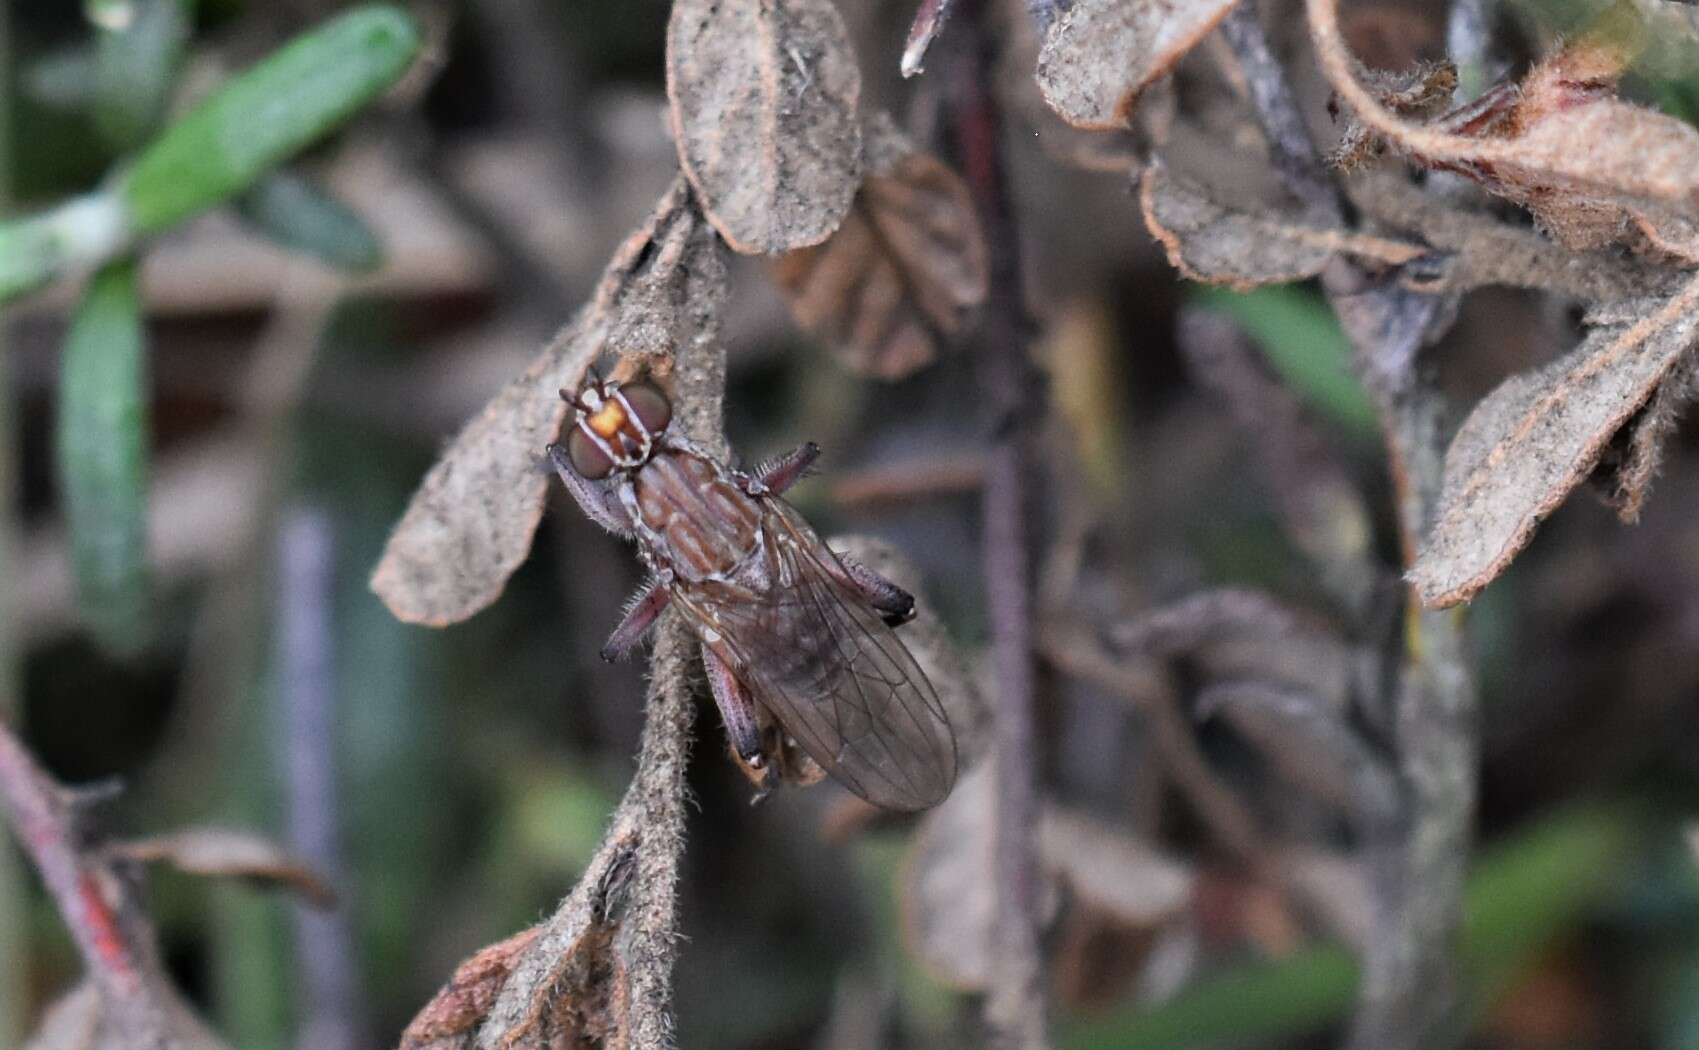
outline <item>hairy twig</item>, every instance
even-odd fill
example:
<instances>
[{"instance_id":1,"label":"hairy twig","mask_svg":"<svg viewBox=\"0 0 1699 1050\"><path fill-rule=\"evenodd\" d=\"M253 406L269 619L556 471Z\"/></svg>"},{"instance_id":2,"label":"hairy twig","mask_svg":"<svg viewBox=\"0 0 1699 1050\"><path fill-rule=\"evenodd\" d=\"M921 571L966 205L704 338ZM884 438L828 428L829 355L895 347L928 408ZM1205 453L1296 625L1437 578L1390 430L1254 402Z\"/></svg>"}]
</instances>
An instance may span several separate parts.
<instances>
[{"instance_id":1,"label":"hairy twig","mask_svg":"<svg viewBox=\"0 0 1699 1050\"><path fill-rule=\"evenodd\" d=\"M547 922L532 931L478 1032L476 1045L484 1050L550 1045L555 1033L572 1032L575 1038L615 1032L633 1048L672 1046L671 986L677 939L675 892L683 850L687 788L685 780L694 710L690 685L694 645L691 633L675 612L669 609L656 626L645 722L636 774L599 847L576 887ZM721 419L726 362L713 316L698 316L691 340L677 350L674 371L678 425L696 442L722 456L726 453ZM427 1040L406 1038L403 1046L434 1045ZM693 309L712 311L712 303L700 303ZM408 1037L422 1031L417 1020Z\"/></svg>"},{"instance_id":2,"label":"hairy twig","mask_svg":"<svg viewBox=\"0 0 1699 1050\"><path fill-rule=\"evenodd\" d=\"M1423 611L1411 596L1402 673L1390 700L1393 743L1403 783L1405 813L1392 834L1370 846L1377 902L1376 932L1364 963L1364 980L1351 1045L1381 1048L1432 1046L1445 1032L1454 1001L1450 979L1474 809L1474 783L1479 744L1474 691L1458 619L1452 615ZM1353 347L1355 365L1368 384L1380 414L1397 494L1397 511L1405 563L1409 564L1427 527L1440 477L1442 451L1439 396L1419 380L1414 365L1421 346L1432 338L1445 305L1440 297L1418 294L1374 278L1341 259L1325 275L1324 289ZM1252 86L1257 112L1288 185L1310 207L1339 213L1338 197L1296 115L1299 111L1283 72L1269 57L1260 26L1242 5L1227 36Z\"/></svg>"},{"instance_id":3,"label":"hairy twig","mask_svg":"<svg viewBox=\"0 0 1699 1050\"><path fill-rule=\"evenodd\" d=\"M301 862L341 886L343 870L339 845L333 635L330 609L334 584L334 536L328 514L316 508L297 508L283 518L278 535L279 585L280 742L288 801L289 846ZM294 903L295 951L302 992L300 1046L344 1050L367 1045L352 934L345 913L325 910L302 900Z\"/></svg>"},{"instance_id":4,"label":"hairy twig","mask_svg":"<svg viewBox=\"0 0 1699 1050\"><path fill-rule=\"evenodd\" d=\"M1032 554L1030 500L1038 379L1027 352L1032 325L1025 309L1018 240L1002 151L1003 119L994 89L995 45L984 0L960 0L960 31L950 73L950 118L957 153L985 232L990 261L990 296L978 329L978 389L992 434L985 461L983 489L983 567L998 688L993 725L993 752L997 773L995 869L998 953L985 1011L998 1045L1023 1048L1047 1045L1039 935L1039 873L1035 835L1038 814L1036 754L1033 714L1035 680L1033 621L1034 560Z\"/></svg>"},{"instance_id":5,"label":"hairy twig","mask_svg":"<svg viewBox=\"0 0 1699 1050\"><path fill-rule=\"evenodd\" d=\"M582 964L582 945L600 929L610 929L613 951L623 963L599 980L628 982L624 1002L604 1004L602 1011L624 1013L620 1025L629 1046L662 1047L673 1045L670 1005L671 976L676 950L675 889L683 845L686 792L684 778L694 711L689 686L690 634L671 609L661 619L652 660L646 722L636 776L613 817L606 836L576 887L538 932L516 963L479 1036L477 1045L485 1050L545 1044L546 1030L555 1022L562 995L582 994L586 999L601 999L609 990L591 986L599 975L573 972Z\"/></svg>"}]
</instances>

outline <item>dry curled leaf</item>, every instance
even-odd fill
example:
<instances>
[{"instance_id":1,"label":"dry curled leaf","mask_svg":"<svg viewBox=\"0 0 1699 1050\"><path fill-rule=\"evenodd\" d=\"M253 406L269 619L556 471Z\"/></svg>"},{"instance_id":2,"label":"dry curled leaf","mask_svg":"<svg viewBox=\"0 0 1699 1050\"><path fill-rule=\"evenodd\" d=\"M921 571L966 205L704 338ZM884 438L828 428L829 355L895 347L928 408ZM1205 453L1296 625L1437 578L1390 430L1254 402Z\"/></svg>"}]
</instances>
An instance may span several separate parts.
<instances>
[{"instance_id":1,"label":"dry curled leaf","mask_svg":"<svg viewBox=\"0 0 1699 1050\"><path fill-rule=\"evenodd\" d=\"M1540 369L1511 377L1478 404L1458 432L1447 453L1437 520L1409 575L1427 605L1445 606L1468 600L1501 572L1531 537L1535 528L1592 470L1615 435L1649 401L1680 358L1699 338L1699 279L1695 279L1635 322L1596 326L1575 349Z\"/></svg>"},{"instance_id":2,"label":"dry curled leaf","mask_svg":"<svg viewBox=\"0 0 1699 1050\"><path fill-rule=\"evenodd\" d=\"M770 268L800 326L826 340L846 366L860 373L890 380L905 376L935 359L939 336L958 332L967 311L983 302L988 288L988 252L966 184L938 159L917 149L883 112L869 121L866 137L867 170L851 211L827 241L817 246L790 251L771 262Z\"/></svg>"},{"instance_id":3,"label":"dry curled leaf","mask_svg":"<svg viewBox=\"0 0 1699 1050\"><path fill-rule=\"evenodd\" d=\"M541 514L549 478L536 464L544 447L556 438L567 410L557 391L577 388L590 365L607 349L644 357L665 355L706 329L703 318L714 316L725 293L724 261L712 230L698 218L682 179L664 197L647 222L616 251L592 299L539 354L528 369L499 392L459 433L427 474L389 540L370 585L397 618L409 622L441 627L465 619L492 603L527 554Z\"/></svg>"},{"instance_id":4,"label":"dry curled leaf","mask_svg":"<svg viewBox=\"0 0 1699 1050\"><path fill-rule=\"evenodd\" d=\"M470 1050L477 1029L511 974L515 961L537 936L540 928L534 927L482 949L458 966L448 982L412 1020L402 1034L399 1050Z\"/></svg>"},{"instance_id":5,"label":"dry curled leaf","mask_svg":"<svg viewBox=\"0 0 1699 1050\"><path fill-rule=\"evenodd\" d=\"M1400 812L1401 790L1388 761L1372 749L1344 712L1330 709L1302 692L1260 681L1237 681L1215 684L1201 691L1194 702L1198 718L1219 717L1231 725L1237 735L1251 743L1284 779L1371 828L1383 827Z\"/></svg>"},{"instance_id":6,"label":"dry curled leaf","mask_svg":"<svg viewBox=\"0 0 1699 1050\"><path fill-rule=\"evenodd\" d=\"M326 880L294 858L278 844L262 836L242 830L216 827L195 827L159 836L113 844L111 854L140 863L166 863L186 873L203 876L235 878L294 890L318 906L327 908L335 905L336 893Z\"/></svg>"},{"instance_id":7,"label":"dry curled leaf","mask_svg":"<svg viewBox=\"0 0 1699 1050\"><path fill-rule=\"evenodd\" d=\"M1486 213L1463 209L1410 183L1402 174L1370 173L1349 181L1351 201L1368 217L1384 227L1417 237L1435 250L1421 265L1433 268L1422 288L1427 291L1466 291L1490 284L1557 292L1589 302L1619 301L1677 286L1680 276L1614 250L1582 252L1567 249L1532 229L1504 222Z\"/></svg>"},{"instance_id":8,"label":"dry curled leaf","mask_svg":"<svg viewBox=\"0 0 1699 1050\"><path fill-rule=\"evenodd\" d=\"M1148 229L1163 246L1172 265L1190 279L1245 290L1265 284L1290 282L1316 276L1337 253L1394 265L1410 262L1428 251L1422 246L1334 229L1317 228L1295 218L1236 210L1214 202L1201 188L1171 173L1164 164L1154 161L1146 168L1140 183L1140 204Z\"/></svg>"},{"instance_id":9,"label":"dry curled leaf","mask_svg":"<svg viewBox=\"0 0 1699 1050\"><path fill-rule=\"evenodd\" d=\"M1623 428L1601 466L1607 499L1625 524L1636 523L1660 464L1664 446L1673 432L1682 412L1695 395L1699 379L1699 355L1689 353L1682 356L1660 384L1649 402Z\"/></svg>"},{"instance_id":10,"label":"dry curled leaf","mask_svg":"<svg viewBox=\"0 0 1699 1050\"><path fill-rule=\"evenodd\" d=\"M1683 121L1615 98L1613 85L1627 58L1616 40L1598 34L1575 42L1539 63L1519 85L1502 85L1476 102L1428 124L1409 120L1384 105L1360 79L1339 32L1337 0L1307 0L1310 25L1321 67L1338 96L1367 130L1421 165L1458 171L1478 180L1487 190L1525 206L1566 246L1585 249L1622 239L1644 220L1654 225L1670 208L1689 216L1699 204L1699 132Z\"/></svg>"},{"instance_id":11,"label":"dry curled leaf","mask_svg":"<svg viewBox=\"0 0 1699 1050\"><path fill-rule=\"evenodd\" d=\"M949 799L924 817L900 873L899 889L904 941L910 953L939 981L963 991L984 990L993 970L996 911L993 871L995 770L992 762L982 762L965 773ZM1046 804L1039 820L1038 843L1044 879L1040 894L1040 911L1049 916L1061 902L1059 887L1064 884L1083 901L1131 926L1153 926L1184 910L1190 899L1194 875L1188 867L1114 828L1081 813Z\"/></svg>"},{"instance_id":12,"label":"dry curled leaf","mask_svg":"<svg viewBox=\"0 0 1699 1050\"><path fill-rule=\"evenodd\" d=\"M1365 87L1391 111L1405 117L1434 116L1448 107L1458 82L1456 67L1449 63L1433 64L1422 63L1409 70L1392 72L1368 70L1364 75ZM1379 154L1385 142L1363 125L1354 121L1349 123L1328 160L1334 166L1348 171L1360 166Z\"/></svg>"},{"instance_id":13,"label":"dry curled leaf","mask_svg":"<svg viewBox=\"0 0 1699 1050\"><path fill-rule=\"evenodd\" d=\"M775 253L818 244L832 234L850 208L861 173L860 74L841 17L831 0L676 0L667 30L666 66L671 118L681 163L709 219L733 249L745 253Z\"/></svg>"},{"instance_id":14,"label":"dry curled leaf","mask_svg":"<svg viewBox=\"0 0 1699 1050\"><path fill-rule=\"evenodd\" d=\"M140 1044L137 1033L113 1018L97 979L86 977L48 1008L36 1030L25 1044L23 1050L132 1050ZM150 986L148 994L164 1013L162 1023L164 1031L157 1044L179 1050L223 1050L224 1044L191 1009L174 987L156 975L148 974L139 978Z\"/></svg>"},{"instance_id":15,"label":"dry curled leaf","mask_svg":"<svg viewBox=\"0 0 1699 1050\"><path fill-rule=\"evenodd\" d=\"M1068 123L1088 129L1118 129L1127 127L1141 91L1168 72L1235 6L1236 0L1075 0L1064 15L1050 27L1039 55L1036 78L1046 103Z\"/></svg>"},{"instance_id":16,"label":"dry curled leaf","mask_svg":"<svg viewBox=\"0 0 1699 1050\"><path fill-rule=\"evenodd\" d=\"M1188 906L1194 886L1194 870L1125 832L1077 811L1048 806L1040 824L1040 850L1046 866L1057 874L1077 898L1131 926L1154 926L1179 914Z\"/></svg>"},{"instance_id":17,"label":"dry curled leaf","mask_svg":"<svg viewBox=\"0 0 1699 1050\"><path fill-rule=\"evenodd\" d=\"M1358 673L1352 649L1323 625L1313 622L1260 591L1224 589L1203 592L1114 626L1110 633L1117 659L1128 664L1141 655L1186 665L1188 679L1200 688L1215 682L1253 680L1279 684L1311 697L1328 712L1346 712Z\"/></svg>"}]
</instances>

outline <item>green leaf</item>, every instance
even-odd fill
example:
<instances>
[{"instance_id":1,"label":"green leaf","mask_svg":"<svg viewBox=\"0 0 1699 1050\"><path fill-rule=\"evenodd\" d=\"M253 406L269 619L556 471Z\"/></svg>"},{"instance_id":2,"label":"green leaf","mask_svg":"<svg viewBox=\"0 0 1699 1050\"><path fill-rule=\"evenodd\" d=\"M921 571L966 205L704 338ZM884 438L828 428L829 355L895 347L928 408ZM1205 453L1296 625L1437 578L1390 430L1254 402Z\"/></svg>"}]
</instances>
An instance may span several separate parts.
<instances>
[{"instance_id":1,"label":"green leaf","mask_svg":"<svg viewBox=\"0 0 1699 1050\"><path fill-rule=\"evenodd\" d=\"M1377 415L1367 394L1349 367L1350 347L1332 312L1316 293L1293 286L1269 286L1242 294L1214 288L1199 288L1195 293L1209 306L1229 315L1252 337L1280 378L1311 406L1345 428L1361 435L1378 434Z\"/></svg>"},{"instance_id":2,"label":"green leaf","mask_svg":"<svg viewBox=\"0 0 1699 1050\"><path fill-rule=\"evenodd\" d=\"M380 266L384 258L381 242L356 213L306 178L282 169L267 176L237 200L237 210L246 222L279 245L309 254L333 266L352 272L368 272Z\"/></svg>"},{"instance_id":3,"label":"green leaf","mask_svg":"<svg viewBox=\"0 0 1699 1050\"><path fill-rule=\"evenodd\" d=\"M1647 830L1633 806L1573 806L1487 853L1475 866L1467 888L1463 955L1473 1016L1478 1018L1552 941L1574 927L1617 881ZM1357 965L1347 952L1335 946L1317 946L1277 961L1242 965L1210 977L1153 1006L1110 1014L1068 1026L1057 1044L1065 1050L1113 1046L1123 1050L1177 1050L1268 1040L1316 1031L1344 1018L1356 996Z\"/></svg>"},{"instance_id":4,"label":"green leaf","mask_svg":"<svg viewBox=\"0 0 1699 1050\"><path fill-rule=\"evenodd\" d=\"M191 26L181 0L128 0L123 18L102 19L97 37L93 104L95 125L110 147L120 152L133 149L155 130L165 111Z\"/></svg>"},{"instance_id":5,"label":"green leaf","mask_svg":"<svg viewBox=\"0 0 1699 1050\"><path fill-rule=\"evenodd\" d=\"M417 25L407 13L389 5L371 5L351 11L302 36L232 80L165 131L122 178L119 191L128 206L135 231L143 235L163 230L253 185L265 173L336 127L397 80L419 49L421 38Z\"/></svg>"},{"instance_id":6,"label":"green leaf","mask_svg":"<svg viewBox=\"0 0 1699 1050\"><path fill-rule=\"evenodd\" d=\"M145 346L135 259L128 258L112 263L93 277L71 322L65 345L58 417L59 476L70 532L79 601L85 619L99 643L120 654L132 654L147 643L151 621L146 560L146 496L149 436Z\"/></svg>"}]
</instances>

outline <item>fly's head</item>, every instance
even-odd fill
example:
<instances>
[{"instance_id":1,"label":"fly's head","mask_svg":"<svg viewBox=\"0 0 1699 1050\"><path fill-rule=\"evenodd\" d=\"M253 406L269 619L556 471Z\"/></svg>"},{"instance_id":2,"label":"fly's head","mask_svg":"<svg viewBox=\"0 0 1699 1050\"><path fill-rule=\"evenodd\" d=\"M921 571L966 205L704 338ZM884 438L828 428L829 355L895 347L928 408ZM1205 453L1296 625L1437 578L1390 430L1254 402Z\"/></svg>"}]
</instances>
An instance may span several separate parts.
<instances>
[{"instance_id":1,"label":"fly's head","mask_svg":"<svg viewBox=\"0 0 1699 1050\"><path fill-rule=\"evenodd\" d=\"M628 474L637 471L653 457L672 416L672 406L664 393L653 385L641 382L615 383L593 375L575 397L562 390L561 397L574 407L574 422L566 443L567 458L573 471L587 480L603 480L617 471Z\"/></svg>"}]
</instances>

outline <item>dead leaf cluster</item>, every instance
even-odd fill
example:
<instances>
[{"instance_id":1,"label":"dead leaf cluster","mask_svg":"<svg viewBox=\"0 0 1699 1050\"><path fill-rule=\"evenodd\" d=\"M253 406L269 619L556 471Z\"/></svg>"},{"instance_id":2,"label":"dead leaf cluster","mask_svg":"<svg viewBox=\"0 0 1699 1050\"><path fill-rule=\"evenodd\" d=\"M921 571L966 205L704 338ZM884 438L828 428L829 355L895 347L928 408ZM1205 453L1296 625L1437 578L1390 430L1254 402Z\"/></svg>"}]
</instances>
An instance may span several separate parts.
<instances>
[{"instance_id":1,"label":"dead leaf cluster","mask_svg":"<svg viewBox=\"0 0 1699 1050\"><path fill-rule=\"evenodd\" d=\"M1519 79L1500 83L1465 105L1455 102L1456 71L1443 63L1399 71L1366 70L1346 48L1335 0L1307 0L1311 41L1335 97L1329 106L1344 128L1333 160L1356 173L1344 187L1356 211L1351 228L1325 218L1343 210L1235 199L1154 157L1143 169L1138 188L1143 219L1176 269L1191 279L1238 289L1310 279L1341 258L1421 295L1455 294L1491 284L1561 293L1621 316L1616 321L1592 320L1576 349L1543 368L1511 379L1477 406L1452 443L1432 527L1409 569L1423 601L1437 606L1466 600L1502 571L1544 517L1596 470L1626 521L1638 515L1666 438L1690 394L1696 301L1688 273L1699 255L1699 133L1684 122L1619 98L1616 83L1655 33L1627 6L1612 7L1587 31L1561 43ZM1036 74L1043 96L1063 119L1085 128L1125 127L1139 95L1226 14L1232 5L1081 4L1050 28ZM1455 173L1530 213L1532 230L1396 174L1363 169L1384 151L1432 171Z\"/></svg>"}]
</instances>

